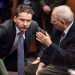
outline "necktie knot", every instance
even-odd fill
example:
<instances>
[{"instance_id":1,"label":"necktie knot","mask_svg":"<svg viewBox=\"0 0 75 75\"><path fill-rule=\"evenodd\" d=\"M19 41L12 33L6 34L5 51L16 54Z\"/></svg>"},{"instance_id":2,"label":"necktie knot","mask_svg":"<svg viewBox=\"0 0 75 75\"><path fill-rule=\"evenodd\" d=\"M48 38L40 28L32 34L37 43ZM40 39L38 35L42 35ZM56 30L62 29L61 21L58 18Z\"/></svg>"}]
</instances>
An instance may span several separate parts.
<instances>
[{"instance_id":1,"label":"necktie knot","mask_svg":"<svg viewBox=\"0 0 75 75\"><path fill-rule=\"evenodd\" d=\"M65 36L65 35L64 31L61 36Z\"/></svg>"},{"instance_id":2,"label":"necktie knot","mask_svg":"<svg viewBox=\"0 0 75 75\"><path fill-rule=\"evenodd\" d=\"M65 38L65 34L64 31L61 35L60 42Z\"/></svg>"},{"instance_id":3,"label":"necktie knot","mask_svg":"<svg viewBox=\"0 0 75 75\"><path fill-rule=\"evenodd\" d=\"M23 32L19 32L18 34L20 38L21 37L23 36Z\"/></svg>"}]
</instances>

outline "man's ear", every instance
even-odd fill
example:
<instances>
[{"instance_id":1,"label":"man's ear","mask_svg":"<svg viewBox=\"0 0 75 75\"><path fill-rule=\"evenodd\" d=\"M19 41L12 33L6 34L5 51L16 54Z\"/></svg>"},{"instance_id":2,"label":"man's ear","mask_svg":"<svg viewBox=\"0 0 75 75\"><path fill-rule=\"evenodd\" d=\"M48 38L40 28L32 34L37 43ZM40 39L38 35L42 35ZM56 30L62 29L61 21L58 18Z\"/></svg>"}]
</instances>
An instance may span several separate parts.
<instances>
[{"instance_id":1,"label":"man's ear","mask_svg":"<svg viewBox=\"0 0 75 75\"><path fill-rule=\"evenodd\" d=\"M67 28L67 25L65 21L63 20L61 20L61 22L64 28Z\"/></svg>"},{"instance_id":2,"label":"man's ear","mask_svg":"<svg viewBox=\"0 0 75 75\"><path fill-rule=\"evenodd\" d=\"M64 20L60 20L62 24L65 24L65 21Z\"/></svg>"},{"instance_id":3,"label":"man's ear","mask_svg":"<svg viewBox=\"0 0 75 75\"><path fill-rule=\"evenodd\" d=\"M17 20L17 17L15 15L14 17L14 22L18 21Z\"/></svg>"}]
</instances>

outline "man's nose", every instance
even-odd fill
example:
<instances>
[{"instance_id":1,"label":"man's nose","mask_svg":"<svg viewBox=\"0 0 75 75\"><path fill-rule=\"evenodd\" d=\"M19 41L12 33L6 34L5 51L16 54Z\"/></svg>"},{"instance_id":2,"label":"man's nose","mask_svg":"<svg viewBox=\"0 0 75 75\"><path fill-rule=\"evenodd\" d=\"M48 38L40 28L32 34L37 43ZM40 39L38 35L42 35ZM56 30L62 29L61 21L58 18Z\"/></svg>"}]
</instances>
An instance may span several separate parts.
<instances>
[{"instance_id":1,"label":"man's nose","mask_svg":"<svg viewBox=\"0 0 75 75\"><path fill-rule=\"evenodd\" d=\"M24 25L27 25L27 23L28 22L24 21Z\"/></svg>"}]
</instances>

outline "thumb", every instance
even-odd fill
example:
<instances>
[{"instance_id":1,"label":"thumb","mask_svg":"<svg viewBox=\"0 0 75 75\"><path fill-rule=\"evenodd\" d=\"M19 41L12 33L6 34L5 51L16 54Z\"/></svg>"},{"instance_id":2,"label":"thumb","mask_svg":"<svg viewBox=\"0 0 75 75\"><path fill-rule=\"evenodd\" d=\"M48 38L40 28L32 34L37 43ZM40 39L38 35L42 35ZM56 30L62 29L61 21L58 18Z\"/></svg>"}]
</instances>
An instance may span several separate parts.
<instances>
[{"instance_id":1,"label":"thumb","mask_svg":"<svg viewBox=\"0 0 75 75\"><path fill-rule=\"evenodd\" d=\"M49 35L46 30L46 36L50 36Z\"/></svg>"},{"instance_id":2,"label":"thumb","mask_svg":"<svg viewBox=\"0 0 75 75\"><path fill-rule=\"evenodd\" d=\"M46 30L46 36L50 37L51 39L51 37Z\"/></svg>"}]
</instances>

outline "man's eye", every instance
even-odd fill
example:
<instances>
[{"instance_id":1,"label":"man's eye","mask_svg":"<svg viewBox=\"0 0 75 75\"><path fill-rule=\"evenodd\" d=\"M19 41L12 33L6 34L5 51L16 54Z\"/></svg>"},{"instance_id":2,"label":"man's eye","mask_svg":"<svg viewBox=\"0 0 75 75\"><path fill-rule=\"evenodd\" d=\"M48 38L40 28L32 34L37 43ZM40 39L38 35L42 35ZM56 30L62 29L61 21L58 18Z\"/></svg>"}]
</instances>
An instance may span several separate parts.
<instances>
[{"instance_id":1,"label":"man's eye","mask_svg":"<svg viewBox=\"0 0 75 75\"><path fill-rule=\"evenodd\" d=\"M25 21L22 19L20 19L20 21Z\"/></svg>"},{"instance_id":2,"label":"man's eye","mask_svg":"<svg viewBox=\"0 0 75 75\"><path fill-rule=\"evenodd\" d=\"M30 22L32 20L27 20L25 21Z\"/></svg>"},{"instance_id":3,"label":"man's eye","mask_svg":"<svg viewBox=\"0 0 75 75\"><path fill-rule=\"evenodd\" d=\"M24 22L27 21L25 22L30 22L31 20L20 19L20 21Z\"/></svg>"}]
</instances>

